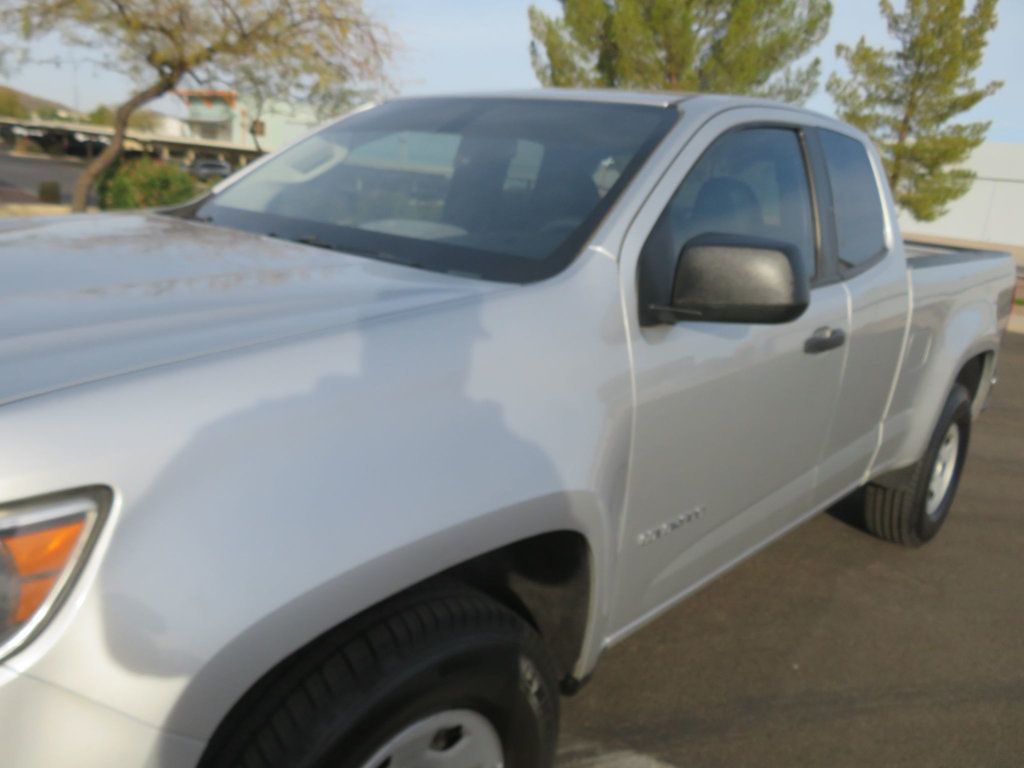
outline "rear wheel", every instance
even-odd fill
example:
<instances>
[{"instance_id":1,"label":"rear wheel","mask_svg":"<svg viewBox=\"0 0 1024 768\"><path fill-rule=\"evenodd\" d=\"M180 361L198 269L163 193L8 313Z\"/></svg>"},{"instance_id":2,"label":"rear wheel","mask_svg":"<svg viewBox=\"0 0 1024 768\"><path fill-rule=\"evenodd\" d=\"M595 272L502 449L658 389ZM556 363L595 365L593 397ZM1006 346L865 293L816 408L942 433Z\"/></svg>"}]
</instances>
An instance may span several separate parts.
<instances>
[{"instance_id":1,"label":"rear wheel","mask_svg":"<svg viewBox=\"0 0 1024 768\"><path fill-rule=\"evenodd\" d=\"M455 584L417 590L382 604L315 642L258 684L216 733L200 765L257 768L420 768L547 768L552 763L557 733L558 708L556 675L537 634L516 614L483 595Z\"/></svg>"},{"instance_id":2,"label":"rear wheel","mask_svg":"<svg viewBox=\"0 0 1024 768\"><path fill-rule=\"evenodd\" d=\"M930 540L936 535L948 516L957 489L967 450L971 424L971 401L967 388L957 383L949 395L923 457L910 471L903 482L894 484L876 483L867 486L865 498L865 521L867 529L880 538L910 546L917 546Z\"/></svg>"}]
</instances>

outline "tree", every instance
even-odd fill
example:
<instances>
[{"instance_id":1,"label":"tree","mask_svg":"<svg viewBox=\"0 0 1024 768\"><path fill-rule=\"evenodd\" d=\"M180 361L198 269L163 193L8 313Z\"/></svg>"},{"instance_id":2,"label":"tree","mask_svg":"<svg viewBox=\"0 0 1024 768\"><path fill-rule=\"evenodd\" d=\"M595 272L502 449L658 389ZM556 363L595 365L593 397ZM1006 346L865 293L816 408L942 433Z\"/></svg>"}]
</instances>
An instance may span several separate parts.
<instances>
[{"instance_id":1,"label":"tree","mask_svg":"<svg viewBox=\"0 0 1024 768\"><path fill-rule=\"evenodd\" d=\"M22 104L18 94L6 88L0 87L0 116L7 116L21 119L27 117L28 113Z\"/></svg>"},{"instance_id":2,"label":"tree","mask_svg":"<svg viewBox=\"0 0 1024 768\"><path fill-rule=\"evenodd\" d=\"M137 131L155 131L160 125L160 114L151 110L138 109L128 119L128 127L133 128ZM96 109L85 116L86 122L96 125L114 125L114 119L116 115L116 109L104 104L99 104Z\"/></svg>"},{"instance_id":3,"label":"tree","mask_svg":"<svg viewBox=\"0 0 1024 768\"><path fill-rule=\"evenodd\" d=\"M140 131L151 132L159 126L160 120L159 112L141 108L131 114L128 121L128 127ZM99 105L86 116L86 121L94 125L112 126L115 122L116 109L105 105Z\"/></svg>"},{"instance_id":4,"label":"tree","mask_svg":"<svg viewBox=\"0 0 1024 768\"><path fill-rule=\"evenodd\" d=\"M334 83L329 87L319 85L297 92L287 73L268 72L256 62L243 62L236 68L234 81L238 90L243 96L248 121L245 127L258 151L263 151L260 140L266 125L264 115L269 112L279 112L290 103L300 103L311 108L314 114L322 120L349 110L361 103L365 103L373 98L373 91L342 82Z\"/></svg>"},{"instance_id":5,"label":"tree","mask_svg":"<svg viewBox=\"0 0 1024 768\"><path fill-rule=\"evenodd\" d=\"M816 90L820 73L820 59L799 67L794 64L826 35L832 10L829 0L562 0L562 18L552 18L531 5L529 16L532 35L531 56L535 72L542 83L549 86L598 87L709 91L762 95L800 103Z\"/></svg>"},{"instance_id":6,"label":"tree","mask_svg":"<svg viewBox=\"0 0 1024 768\"><path fill-rule=\"evenodd\" d=\"M897 46L892 50L867 45L863 36L855 46L839 45L835 51L850 71L847 79L833 73L826 84L841 118L868 133L879 147L896 202L923 222L942 216L950 202L967 193L976 174L959 166L984 139L990 122L952 123L953 119L974 107L1003 84L996 80L980 87L972 74L980 65L988 34L996 25L996 0L976 0L972 13L964 13L964 0L906 0L903 12L897 12L890 0L881 0L880 8Z\"/></svg>"},{"instance_id":7,"label":"tree","mask_svg":"<svg viewBox=\"0 0 1024 768\"><path fill-rule=\"evenodd\" d=\"M138 109L129 117L129 127L141 132L147 132L151 133L157 130L161 123L162 119L161 115L155 111L147 109Z\"/></svg>"},{"instance_id":8,"label":"tree","mask_svg":"<svg viewBox=\"0 0 1024 768\"><path fill-rule=\"evenodd\" d=\"M64 121L68 121L69 115L66 111L50 105L42 105L35 110L35 114L38 119L57 122Z\"/></svg>"},{"instance_id":9,"label":"tree","mask_svg":"<svg viewBox=\"0 0 1024 768\"><path fill-rule=\"evenodd\" d=\"M379 89L385 87L384 67L391 50L388 32L363 10L361 0L0 0L0 29L20 29L27 40L58 30L66 43L111 52L107 64L132 76L140 85L137 91L114 111L112 142L80 174L72 197L74 210L83 210L93 181L119 156L131 115L141 106L179 86L184 79L205 86L235 87L235 73L243 66L264 73L267 84L282 100L350 88L352 83L375 83Z\"/></svg>"},{"instance_id":10,"label":"tree","mask_svg":"<svg viewBox=\"0 0 1024 768\"><path fill-rule=\"evenodd\" d=\"M114 119L114 110L105 105L99 105L86 116L87 122L98 125L108 126L113 125Z\"/></svg>"}]
</instances>

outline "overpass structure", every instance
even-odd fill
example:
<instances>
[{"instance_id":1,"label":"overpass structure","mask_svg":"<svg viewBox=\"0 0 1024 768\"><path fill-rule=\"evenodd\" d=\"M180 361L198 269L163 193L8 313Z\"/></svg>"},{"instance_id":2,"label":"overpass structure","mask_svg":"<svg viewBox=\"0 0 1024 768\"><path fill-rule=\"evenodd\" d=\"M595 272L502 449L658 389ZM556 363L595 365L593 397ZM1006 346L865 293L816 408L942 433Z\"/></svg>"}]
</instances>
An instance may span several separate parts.
<instances>
[{"instance_id":1,"label":"overpass structure","mask_svg":"<svg viewBox=\"0 0 1024 768\"><path fill-rule=\"evenodd\" d=\"M87 157L97 153L103 145L109 144L114 132L112 127L85 123L32 119L22 119L0 116L0 133L11 136L34 140L47 150L60 149L69 154L83 155ZM251 160L259 157L262 153L250 147L220 140L149 133L128 128L124 149L156 156L166 160L178 160L189 164L198 157L212 157L226 161L236 168L244 166Z\"/></svg>"}]
</instances>

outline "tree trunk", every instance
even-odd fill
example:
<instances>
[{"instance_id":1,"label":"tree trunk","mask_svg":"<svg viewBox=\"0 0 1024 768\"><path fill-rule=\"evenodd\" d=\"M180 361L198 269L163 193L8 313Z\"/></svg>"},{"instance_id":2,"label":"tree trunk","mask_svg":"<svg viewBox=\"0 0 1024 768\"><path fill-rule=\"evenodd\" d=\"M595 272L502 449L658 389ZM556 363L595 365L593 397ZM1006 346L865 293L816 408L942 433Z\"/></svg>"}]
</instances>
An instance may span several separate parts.
<instances>
[{"instance_id":1,"label":"tree trunk","mask_svg":"<svg viewBox=\"0 0 1024 768\"><path fill-rule=\"evenodd\" d=\"M72 201L72 210L76 212L85 212L89 193L96 180L117 158L121 152L130 116L136 109L172 89L180 79L180 75L164 77L133 96L116 110L114 118L114 133L110 144L85 167L79 175L75 184Z\"/></svg>"},{"instance_id":2,"label":"tree trunk","mask_svg":"<svg viewBox=\"0 0 1024 768\"><path fill-rule=\"evenodd\" d=\"M895 159L888 179L890 188L895 196L897 185L902 178L902 157L901 153L905 146L909 135L910 127L910 122L914 108L913 99L911 102L906 106L896 139L894 146Z\"/></svg>"}]
</instances>

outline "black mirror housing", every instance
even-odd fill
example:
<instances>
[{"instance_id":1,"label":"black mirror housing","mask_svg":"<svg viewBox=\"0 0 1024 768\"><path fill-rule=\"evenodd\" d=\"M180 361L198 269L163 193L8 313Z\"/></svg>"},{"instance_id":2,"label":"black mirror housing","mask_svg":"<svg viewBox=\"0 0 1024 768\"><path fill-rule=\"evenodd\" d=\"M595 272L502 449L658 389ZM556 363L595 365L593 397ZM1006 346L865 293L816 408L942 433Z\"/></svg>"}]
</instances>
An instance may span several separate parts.
<instances>
[{"instance_id":1,"label":"black mirror housing","mask_svg":"<svg viewBox=\"0 0 1024 768\"><path fill-rule=\"evenodd\" d=\"M684 319L718 322L772 324L788 322L803 314L810 302L810 280L796 246L786 243L760 238L720 234L704 234L692 239L684 245L677 262L669 306L649 306L649 312L661 322L674 322Z\"/></svg>"}]
</instances>

